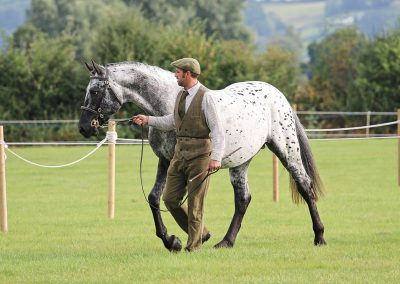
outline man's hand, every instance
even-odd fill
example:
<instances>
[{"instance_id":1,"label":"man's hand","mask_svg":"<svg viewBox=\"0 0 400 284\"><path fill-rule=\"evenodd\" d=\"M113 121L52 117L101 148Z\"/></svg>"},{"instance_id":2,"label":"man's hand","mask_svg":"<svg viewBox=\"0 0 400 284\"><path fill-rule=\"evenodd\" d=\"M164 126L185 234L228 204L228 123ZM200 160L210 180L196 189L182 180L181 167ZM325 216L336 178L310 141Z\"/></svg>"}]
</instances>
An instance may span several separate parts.
<instances>
[{"instance_id":1,"label":"man's hand","mask_svg":"<svg viewBox=\"0 0 400 284\"><path fill-rule=\"evenodd\" d=\"M148 124L149 117L144 115L138 114L140 115L133 116L132 118L132 122L138 125L144 125Z\"/></svg>"},{"instance_id":2,"label":"man's hand","mask_svg":"<svg viewBox=\"0 0 400 284\"><path fill-rule=\"evenodd\" d=\"M210 160L208 168L208 171L213 172L213 171L217 171L221 166L221 162L216 160Z\"/></svg>"}]
</instances>

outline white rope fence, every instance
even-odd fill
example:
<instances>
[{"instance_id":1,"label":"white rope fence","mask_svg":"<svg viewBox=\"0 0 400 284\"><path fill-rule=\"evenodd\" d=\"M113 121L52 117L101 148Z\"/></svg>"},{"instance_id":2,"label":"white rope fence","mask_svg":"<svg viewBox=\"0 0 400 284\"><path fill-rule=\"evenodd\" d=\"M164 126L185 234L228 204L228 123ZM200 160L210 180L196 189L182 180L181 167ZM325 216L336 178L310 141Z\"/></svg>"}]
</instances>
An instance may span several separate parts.
<instances>
[{"instance_id":1,"label":"white rope fence","mask_svg":"<svg viewBox=\"0 0 400 284\"><path fill-rule=\"evenodd\" d=\"M6 158L5 149L16 157L31 165L46 168L61 168L74 165L84 160L96 152L103 144L108 144L109 152L109 185L108 212L109 218L114 219L115 201L115 146L119 140L124 144L128 142L132 142L135 144L142 142L142 140L136 139L128 139L118 138L116 130L116 121L109 121L108 130L104 139L95 144L95 148L77 160L65 164L57 165L45 165L28 160L9 148L9 145L80 145L84 143L45 143L6 143L4 139L3 130L3 126L0 124L0 210L1 217L0 222L2 232L8 232L6 195L5 184L5 162ZM345 138L340 138L340 140L347 139L361 139L400 138L400 110L398 113L398 120L392 122L356 127L324 129L306 129L307 132L325 132L348 131L381 127L398 124L398 130L397 135L382 137ZM273 182L273 201L279 201L279 185L277 182L279 178L277 162L277 158L273 162L274 175ZM399 141L398 149L399 161L399 185L400 183L400 139ZM311 139L314 140L339 140L337 139ZM90 143L85 143L87 146Z\"/></svg>"},{"instance_id":2,"label":"white rope fence","mask_svg":"<svg viewBox=\"0 0 400 284\"><path fill-rule=\"evenodd\" d=\"M8 145L6 143L5 147L7 150L8 151L15 156L20 159L31 165L40 167L45 168L61 168L71 166L80 162L87 158L97 151L107 140L107 138L105 138L96 145L96 147L87 154L75 161L67 163L68 164L54 165L46 165L37 163L29 160L25 158L13 151L14 150L9 149Z\"/></svg>"},{"instance_id":3,"label":"white rope fence","mask_svg":"<svg viewBox=\"0 0 400 284\"><path fill-rule=\"evenodd\" d=\"M31 165L40 167L45 168L61 168L71 166L76 164L84 160L93 154L103 145L107 143L115 144L119 141L125 142L121 144L126 144L126 142L132 142L135 144L141 143L141 139L134 139L118 138L118 135L116 131L107 131L104 139L96 143L96 147L88 153L82 157L74 161L65 164L55 165L46 165L34 162L27 159L18 154L14 151L9 148L9 145L91 145L96 142L90 143L84 143L80 142L76 143L55 143L57 142L49 143L42 142L40 143L22 143L24 142L8 143L8 144L3 141L0 141L1 144L4 144L5 149L18 158ZM378 124L366 126L343 128L321 129L306 129L307 132L328 132L347 131L381 127L386 126L397 124L400 122L399 120L391 122ZM372 139L381 139L396 138L400 138L400 137L392 135L394 136L379 137L345 138L335 138L331 139L327 138L320 138L322 139L314 138L310 140L339 140L344 139L349 140Z\"/></svg>"},{"instance_id":4,"label":"white rope fence","mask_svg":"<svg viewBox=\"0 0 400 284\"><path fill-rule=\"evenodd\" d=\"M106 131L106 137L102 140L100 142L96 143L96 147L88 153L82 157L74 161L65 164L55 165L46 165L34 162L27 159L18 154L14 151L10 149L8 144L1 140L0 143L4 145L5 149L16 157L31 165L40 167L45 168L61 168L71 166L76 164L84 160L96 152L102 145L110 143L112 144L116 144L118 140L127 141L134 141L135 143L142 140L136 139L132 139L118 138L117 131ZM31 143L27 144L23 144L13 143L15 145L32 145ZM49 143L40 143L40 145L49 145ZM52 145L60 145L60 143L52 143ZM61 144L64 145L69 145L67 144ZM68 144L71 145L71 143ZM121 143L124 144L126 143Z\"/></svg>"},{"instance_id":5,"label":"white rope fence","mask_svg":"<svg viewBox=\"0 0 400 284\"><path fill-rule=\"evenodd\" d=\"M2 232L7 233L8 231L8 217L6 197L5 161L6 159L5 149L16 157L31 165L46 168L61 168L71 166L80 162L87 158L97 151L101 146L107 143L109 152L108 171L108 215L110 219L113 219L115 215L115 146L118 140L128 141L130 139L119 139L116 130L116 121L109 121L107 134L105 138L96 144L96 147L87 154L75 161L60 165L46 165L33 162L16 153L8 147L7 143L4 140L3 126L0 124L0 226ZM133 142L137 142L136 138Z\"/></svg>"},{"instance_id":6,"label":"white rope fence","mask_svg":"<svg viewBox=\"0 0 400 284\"><path fill-rule=\"evenodd\" d=\"M329 132L346 131L357 130L375 128L380 127L397 124L399 123L399 120L391 122L378 124L365 126L356 127L342 128L321 129L306 129L307 132Z\"/></svg>"}]
</instances>

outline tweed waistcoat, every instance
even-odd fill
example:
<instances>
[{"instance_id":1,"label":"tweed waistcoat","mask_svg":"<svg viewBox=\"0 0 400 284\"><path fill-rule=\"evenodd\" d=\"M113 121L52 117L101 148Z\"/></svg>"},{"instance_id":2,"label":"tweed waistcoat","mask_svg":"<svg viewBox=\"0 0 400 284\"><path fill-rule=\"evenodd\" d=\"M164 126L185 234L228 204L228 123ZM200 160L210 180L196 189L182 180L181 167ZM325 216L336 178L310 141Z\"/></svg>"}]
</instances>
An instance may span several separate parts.
<instances>
[{"instance_id":1,"label":"tweed waistcoat","mask_svg":"<svg viewBox=\"0 0 400 284\"><path fill-rule=\"evenodd\" d=\"M204 95L207 89L202 85L195 95L188 109L183 117L180 117L178 111L179 103L182 98L183 91L179 92L175 105L174 114L177 138L177 142L175 148L175 155L180 159L190 160L202 155L211 153L211 141L209 136L210 130L207 125L205 116L202 109L202 102Z\"/></svg>"}]
</instances>

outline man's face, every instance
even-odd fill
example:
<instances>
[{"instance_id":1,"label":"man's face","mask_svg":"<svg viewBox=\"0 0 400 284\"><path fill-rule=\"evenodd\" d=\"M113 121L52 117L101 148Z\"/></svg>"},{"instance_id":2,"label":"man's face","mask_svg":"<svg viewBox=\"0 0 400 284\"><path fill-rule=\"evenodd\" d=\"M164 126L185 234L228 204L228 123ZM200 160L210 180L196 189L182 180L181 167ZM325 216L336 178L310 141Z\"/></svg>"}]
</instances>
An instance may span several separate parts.
<instances>
[{"instance_id":1,"label":"man's face","mask_svg":"<svg viewBox=\"0 0 400 284\"><path fill-rule=\"evenodd\" d=\"M175 76L177 80L178 85L184 87L186 86L187 82L187 77L189 76L188 71L185 71L179 68L176 68L175 72Z\"/></svg>"}]
</instances>

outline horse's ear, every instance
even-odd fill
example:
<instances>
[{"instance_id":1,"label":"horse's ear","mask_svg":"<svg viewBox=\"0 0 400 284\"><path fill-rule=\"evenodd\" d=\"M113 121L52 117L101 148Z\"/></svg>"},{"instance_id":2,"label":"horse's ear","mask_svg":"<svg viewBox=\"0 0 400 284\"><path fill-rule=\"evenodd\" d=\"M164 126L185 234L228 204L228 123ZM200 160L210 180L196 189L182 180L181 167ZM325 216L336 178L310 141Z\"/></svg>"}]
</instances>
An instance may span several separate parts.
<instances>
[{"instance_id":1,"label":"horse's ear","mask_svg":"<svg viewBox=\"0 0 400 284\"><path fill-rule=\"evenodd\" d=\"M84 61L85 65L90 72L91 72L95 69L91 66L85 61L85 63Z\"/></svg>"},{"instance_id":2,"label":"horse's ear","mask_svg":"<svg viewBox=\"0 0 400 284\"><path fill-rule=\"evenodd\" d=\"M105 68L102 66L94 62L92 58L91 62L92 60L93 67L98 75L100 75L100 76L105 74Z\"/></svg>"}]
</instances>

